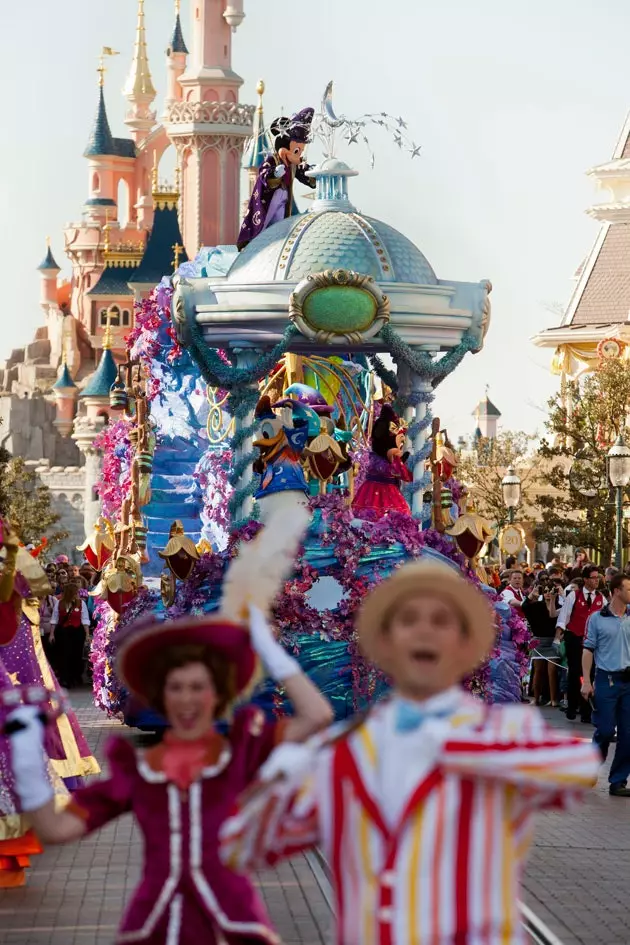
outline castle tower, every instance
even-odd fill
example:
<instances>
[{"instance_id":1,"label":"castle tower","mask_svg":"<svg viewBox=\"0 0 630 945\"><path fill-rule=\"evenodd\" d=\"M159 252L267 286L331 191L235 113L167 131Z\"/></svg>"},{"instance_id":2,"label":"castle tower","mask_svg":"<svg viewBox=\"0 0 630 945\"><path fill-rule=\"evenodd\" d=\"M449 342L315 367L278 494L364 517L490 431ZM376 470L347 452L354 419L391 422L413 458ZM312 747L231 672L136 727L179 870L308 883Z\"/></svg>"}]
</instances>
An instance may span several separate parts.
<instances>
[{"instance_id":1,"label":"castle tower","mask_svg":"<svg viewBox=\"0 0 630 945\"><path fill-rule=\"evenodd\" d=\"M183 93L182 87L178 81L185 71L188 51L183 34L180 16L180 0L175 0L175 6L176 20L170 44L167 50L167 79L166 108L177 101L181 101Z\"/></svg>"},{"instance_id":2,"label":"castle tower","mask_svg":"<svg viewBox=\"0 0 630 945\"><path fill-rule=\"evenodd\" d=\"M81 406L81 415L75 420L73 438L85 457L85 487L84 528L86 536L90 534L100 514L101 506L98 490L102 469L102 456L94 444L96 437L108 423L110 413L109 392L119 373L111 351L112 339L110 318L103 339L103 350L97 369L79 395Z\"/></svg>"},{"instance_id":3,"label":"castle tower","mask_svg":"<svg viewBox=\"0 0 630 945\"><path fill-rule=\"evenodd\" d=\"M259 169L268 153L273 150L273 142L265 127L263 112L263 97L265 89L264 81L260 79L257 84L258 104L254 115L252 135L243 157L243 169L248 171L249 195L250 198L256 182ZM248 201L245 199L242 213L246 212Z\"/></svg>"},{"instance_id":4,"label":"castle tower","mask_svg":"<svg viewBox=\"0 0 630 945\"><path fill-rule=\"evenodd\" d=\"M130 129L133 139L137 144L146 137L155 124L156 114L150 107L157 94L152 82L148 59L145 28L144 11L144 0L138 0L138 15L133 60L129 76L122 92L128 100L130 106L125 118L125 123Z\"/></svg>"},{"instance_id":5,"label":"castle tower","mask_svg":"<svg viewBox=\"0 0 630 945\"><path fill-rule=\"evenodd\" d=\"M129 286L138 300L147 297L164 276L175 272L179 265L189 259L184 248L178 217L179 189L179 175L176 171L176 185L160 184L158 180L158 168L154 167L152 194L153 202L153 223L141 261L129 281Z\"/></svg>"},{"instance_id":6,"label":"castle tower","mask_svg":"<svg viewBox=\"0 0 630 945\"><path fill-rule=\"evenodd\" d=\"M57 305L57 277L60 271L61 271L52 254L50 244L50 238L47 238L47 252L45 257L37 268L41 275L41 284L40 303L47 316L49 305Z\"/></svg>"},{"instance_id":7,"label":"castle tower","mask_svg":"<svg viewBox=\"0 0 630 945\"><path fill-rule=\"evenodd\" d=\"M243 80L231 68L231 32L243 19L242 0L196 0L192 5L192 54L188 59L186 71L177 79L182 90L182 101L174 101L167 109L165 128L178 153L178 163L182 170L182 234L188 255L192 258L201 245L212 246L235 243L238 231L240 212L239 200L241 160L244 146L252 131L253 107L238 104L238 93Z\"/></svg>"},{"instance_id":8,"label":"castle tower","mask_svg":"<svg viewBox=\"0 0 630 945\"><path fill-rule=\"evenodd\" d=\"M71 376L68 368L65 351L64 352L60 375L52 389L55 397L57 414L54 424L61 435L65 437L69 436L73 428L76 401L78 393L78 389Z\"/></svg>"},{"instance_id":9,"label":"castle tower","mask_svg":"<svg viewBox=\"0 0 630 945\"><path fill-rule=\"evenodd\" d=\"M488 439L492 439L496 437L497 433L497 423L501 415L500 411L489 399L487 392L485 396L478 404L472 414L476 419L475 439L482 437Z\"/></svg>"}]
</instances>

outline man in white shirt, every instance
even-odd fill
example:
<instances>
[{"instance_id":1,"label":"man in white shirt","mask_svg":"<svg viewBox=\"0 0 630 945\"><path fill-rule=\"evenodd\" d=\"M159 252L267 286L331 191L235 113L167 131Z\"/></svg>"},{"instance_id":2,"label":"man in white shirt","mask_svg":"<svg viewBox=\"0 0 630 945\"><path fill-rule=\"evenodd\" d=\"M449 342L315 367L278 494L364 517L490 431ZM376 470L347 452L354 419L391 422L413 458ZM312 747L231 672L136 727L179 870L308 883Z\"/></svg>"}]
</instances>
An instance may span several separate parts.
<instances>
[{"instance_id":1,"label":"man in white shirt","mask_svg":"<svg viewBox=\"0 0 630 945\"><path fill-rule=\"evenodd\" d=\"M522 608L522 604L525 598L523 590L523 575L521 571L517 569L513 569L510 574L510 582L500 595L500 599L509 604L520 612Z\"/></svg>"},{"instance_id":2,"label":"man in white shirt","mask_svg":"<svg viewBox=\"0 0 630 945\"><path fill-rule=\"evenodd\" d=\"M582 572L584 587L568 593L558 616L556 627L556 640L564 639L566 654L568 675L567 684L567 719L574 720L579 710L582 722L590 724L591 714L590 704L581 696L582 654L587 622L591 614L600 611L607 601L598 589L600 578L600 573L596 565L587 565Z\"/></svg>"}]
</instances>

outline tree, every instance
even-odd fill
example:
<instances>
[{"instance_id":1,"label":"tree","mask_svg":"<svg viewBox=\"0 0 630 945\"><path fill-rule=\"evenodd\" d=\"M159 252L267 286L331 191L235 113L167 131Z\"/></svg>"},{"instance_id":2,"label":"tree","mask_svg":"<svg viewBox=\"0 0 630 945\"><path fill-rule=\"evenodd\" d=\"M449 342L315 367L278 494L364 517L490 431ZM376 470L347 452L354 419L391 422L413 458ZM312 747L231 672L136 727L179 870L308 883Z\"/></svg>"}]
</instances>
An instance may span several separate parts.
<instances>
[{"instance_id":1,"label":"tree","mask_svg":"<svg viewBox=\"0 0 630 945\"><path fill-rule=\"evenodd\" d=\"M0 447L0 516L11 520L15 525L19 538L24 544L37 543L45 536L50 545L67 537L67 532L52 528L58 523L60 516L52 510L50 490L38 481L37 474L27 466L22 458L11 456L5 449Z\"/></svg>"},{"instance_id":2,"label":"tree","mask_svg":"<svg viewBox=\"0 0 630 945\"><path fill-rule=\"evenodd\" d=\"M609 562L614 544L615 528L614 493L609 483L606 466L606 453L619 434L627 435L627 419L630 408L630 372L626 363L616 359L602 361L596 371L589 375L581 382L567 382L559 393L549 401L549 416L545 426L551 438L541 440L539 455L543 461L541 479L551 490L549 494L539 496L538 503L542 520L535 530L536 537L553 545L583 546L596 552L604 564Z\"/></svg>"},{"instance_id":3,"label":"tree","mask_svg":"<svg viewBox=\"0 0 630 945\"><path fill-rule=\"evenodd\" d=\"M540 462L536 453L531 455L536 435L513 431L501 431L495 438L481 438L476 440L472 453L461 458L457 471L457 477L469 487L477 512L499 528L507 523L508 516L503 497L501 482L509 466L517 467L521 482L521 507L534 504L534 491Z\"/></svg>"}]
</instances>

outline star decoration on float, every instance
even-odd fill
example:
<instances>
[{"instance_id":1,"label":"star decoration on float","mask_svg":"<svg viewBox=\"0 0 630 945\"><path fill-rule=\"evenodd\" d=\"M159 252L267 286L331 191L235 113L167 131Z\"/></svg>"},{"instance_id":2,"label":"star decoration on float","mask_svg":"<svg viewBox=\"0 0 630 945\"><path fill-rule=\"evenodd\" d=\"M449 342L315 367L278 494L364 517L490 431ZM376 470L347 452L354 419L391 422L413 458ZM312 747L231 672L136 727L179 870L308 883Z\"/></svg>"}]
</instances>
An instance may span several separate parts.
<instances>
[{"instance_id":1,"label":"star decoration on float","mask_svg":"<svg viewBox=\"0 0 630 945\"><path fill-rule=\"evenodd\" d=\"M337 114L333 105L333 81L330 81L325 90L319 112L315 114L312 124L312 137L318 139L323 146L325 159L335 157L337 135L341 133L346 144L355 144L360 142L365 145L370 156L371 167L375 166L375 158L367 132L370 125L379 127L385 130L399 149L405 149L414 158L420 155L420 147L406 135L407 123L402 116L396 118L383 111L379 113L367 113L355 119Z\"/></svg>"}]
</instances>

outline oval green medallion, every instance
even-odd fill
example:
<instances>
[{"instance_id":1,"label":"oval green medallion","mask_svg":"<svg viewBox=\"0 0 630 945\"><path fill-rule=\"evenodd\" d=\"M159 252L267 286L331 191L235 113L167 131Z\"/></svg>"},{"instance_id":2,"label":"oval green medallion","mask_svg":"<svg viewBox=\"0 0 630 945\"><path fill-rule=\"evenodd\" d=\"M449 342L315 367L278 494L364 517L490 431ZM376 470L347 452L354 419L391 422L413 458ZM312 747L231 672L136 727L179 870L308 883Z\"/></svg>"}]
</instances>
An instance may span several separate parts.
<instances>
[{"instance_id":1,"label":"oval green medallion","mask_svg":"<svg viewBox=\"0 0 630 945\"><path fill-rule=\"evenodd\" d=\"M317 289L308 295L303 304L303 317L314 329L341 334L350 331L363 331L371 325L377 313L377 303L372 294L360 288L345 286L329 286Z\"/></svg>"}]
</instances>

